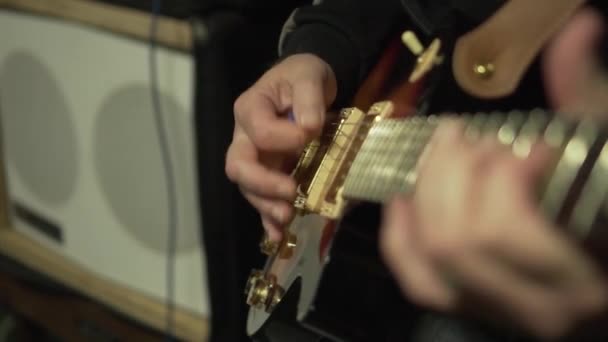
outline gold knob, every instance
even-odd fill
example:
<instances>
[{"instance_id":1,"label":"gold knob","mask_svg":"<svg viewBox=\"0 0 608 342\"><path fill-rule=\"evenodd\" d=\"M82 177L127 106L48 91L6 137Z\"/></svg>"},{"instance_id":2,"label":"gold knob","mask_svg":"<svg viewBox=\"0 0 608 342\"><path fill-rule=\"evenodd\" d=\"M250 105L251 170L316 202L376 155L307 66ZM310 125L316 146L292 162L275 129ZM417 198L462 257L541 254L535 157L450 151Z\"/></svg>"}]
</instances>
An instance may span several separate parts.
<instances>
[{"instance_id":1,"label":"gold knob","mask_svg":"<svg viewBox=\"0 0 608 342\"><path fill-rule=\"evenodd\" d=\"M281 301L285 293L284 289L280 286L276 284L274 284L271 291L271 295L270 300L267 305L266 310L268 313L272 312L275 308Z\"/></svg>"},{"instance_id":2,"label":"gold knob","mask_svg":"<svg viewBox=\"0 0 608 342\"><path fill-rule=\"evenodd\" d=\"M279 242L274 241L270 240L270 239L267 233L265 233L264 236L261 241L259 246L262 253L268 256L271 256L278 252L279 246Z\"/></svg>"},{"instance_id":3,"label":"gold knob","mask_svg":"<svg viewBox=\"0 0 608 342\"><path fill-rule=\"evenodd\" d=\"M246 296L248 296L253 287L256 283L257 281L263 277L263 272L260 270L253 270L250 275L246 284L244 292Z\"/></svg>"},{"instance_id":4,"label":"gold knob","mask_svg":"<svg viewBox=\"0 0 608 342\"><path fill-rule=\"evenodd\" d=\"M276 277L269 275L263 275L262 271L254 270L250 276L246 288L247 304L259 310L264 310L269 313L279 304L283 297L285 292L283 288L276 283Z\"/></svg>"},{"instance_id":5,"label":"gold knob","mask_svg":"<svg viewBox=\"0 0 608 342\"><path fill-rule=\"evenodd\" d=\"M479 64L475 64L474 69L475 74L479 76L481 78L486 79L490 78L493 74L495 70L494 64L490 63L477 63Z\"/></svg>"},{"instance_id":6,"label":"gold knob","mask_svg":"<svg viewBox=\"0 0 608 342\"><path fill-rule=\"evenodd\" d=\"M246 291L247 299L247 304L251 306L256 308L263 309L266 305L266 303L269 297L270 282L264 276L261 271L254 271L250 277L248 282Z\"/></svg>"}]
</instances>

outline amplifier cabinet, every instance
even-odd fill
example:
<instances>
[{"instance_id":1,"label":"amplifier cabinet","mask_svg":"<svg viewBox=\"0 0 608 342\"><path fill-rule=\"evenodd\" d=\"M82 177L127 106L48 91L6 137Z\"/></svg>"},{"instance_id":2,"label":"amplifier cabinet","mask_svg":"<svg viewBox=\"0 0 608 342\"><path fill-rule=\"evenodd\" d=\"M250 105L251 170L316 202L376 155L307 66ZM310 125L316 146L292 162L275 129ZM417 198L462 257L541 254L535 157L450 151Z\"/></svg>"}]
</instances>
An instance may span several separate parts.
<instances>
[{"instance_id":1,"label":"amplifier cabinet","mask_svg":"<svg viewBox=\"0 0 608 342\"><path fill-rule=\"evenodd\" d=\"M41 248L49 249L77 263L96 275L162 301L166 299L168 212L167 175L164 171L152 105L149 69L149 43L81 25L50 18L9 11L0 11L0 118L11 227L37 242ZM188 53L158 47L157 54L160 99L166 124L176 189L177 235L175 262L175 302L178 307L196 314L209 316L205 254L202 246L193 125L194 60Z\"/></svg>"}]
</instances>

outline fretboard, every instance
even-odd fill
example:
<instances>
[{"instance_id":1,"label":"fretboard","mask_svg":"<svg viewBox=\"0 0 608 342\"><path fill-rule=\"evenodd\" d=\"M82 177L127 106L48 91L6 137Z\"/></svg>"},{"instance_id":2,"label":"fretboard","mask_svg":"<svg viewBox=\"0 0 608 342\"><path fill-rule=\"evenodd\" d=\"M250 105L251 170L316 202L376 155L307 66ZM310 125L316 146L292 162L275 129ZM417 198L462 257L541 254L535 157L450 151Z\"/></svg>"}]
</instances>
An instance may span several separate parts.
<instances>
[{"instance_id":1,"label":"fretboard","mask_svg":"<svg viewBox=\"0 0 608 342\"><path fill-rule=\"evenodd\" d=\"M511 148L515 156L526 157L535 143L541 141L553 148L557 153L553 164L549 167L537 189L539 206L548 218L579 239L590 237L597 241L608 244L608 164L608 132L600 123L588 120L570 121L559 115L551 115L540 110L530 112L490 113L466 114L461 116L465 122L465 135L474 141L484 135L491 134L502 144ZM399 194L408 194L414 189L417 178L417 164L442 116L419 117L404 119L382 119L372 125L346 174L341 193L344 199L382 203ZM450 174L449 165L446 165L446 176Z\"/></svg>"},{"instance_id":2,"label":"fretboard","mask_svg":"<svg viewBox=\"0 0 608 342\"><path fill-rule=\"evenodd\" d=\"M372 127L351 166L344 183L343 196L348 199L382 202L398 193L406 194L412 190L416 182L418 161L429 141L439 121L439 117L425 117L418 116L405 119L385 119L378 122ZM515 111L508 113L488 113L466 114L461 116L466 122L466 136L474 140L480 135L493 134L500 143L512 146L515 155L526 155L530 150L534 142L540 139L555 147L559 147L569 142L577 128L572 124L567 124L561 119L550 119L548 114L540 110L536 110L529 113Z\"/></svg>"},{"instance_id":3,"label":"fretboard","mask_svg":"<svg viewBox=\"0 0 608 342\"><path fill-rule=\"evenodd\" d=\"M345 181L343 194L345 198L361 199L376 202L381 202L395 193L407 193L415 183L416 175L415 167L419 158L435 128L435 121L420 117L414 117L407 120L385 119L375 124L370 130L352 165Z\"/></svg>"}]
</instances>

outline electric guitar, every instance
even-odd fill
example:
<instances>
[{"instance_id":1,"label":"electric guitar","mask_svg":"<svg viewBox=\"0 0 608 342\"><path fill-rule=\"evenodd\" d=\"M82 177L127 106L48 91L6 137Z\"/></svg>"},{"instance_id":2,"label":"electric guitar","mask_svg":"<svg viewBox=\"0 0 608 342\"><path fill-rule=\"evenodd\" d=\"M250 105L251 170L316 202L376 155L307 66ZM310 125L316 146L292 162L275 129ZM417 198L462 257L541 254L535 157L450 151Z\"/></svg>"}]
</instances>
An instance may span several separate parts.
<instances>
[{"instance_id":1,"label":"electric guitar","mask_svg":"<svg viewBox=\"0 0 608 342\"><path fill-rule=\"evenodd\" d=\"M260 341L403 341L408 339L409 324L415 321L421 310L406 301L379 257L377 242L378 211L377 207L397 193L408 194L416 184L416 165L442 115L420 115L426 82L432 77L434 67L441 63L441 41L435 40L425 49L407 33L404 38L410 51L398 44L392 44L355 97L354 105L329 119L320 138L309 144L302 154L293 173L298 185L298 196L294 203L297 215L284 232L282 241L276 245L263 240L260 249L269 256L264 269L252 271L245 293L250 308L247 326L248 334ZM555 164L547 173L539 192L539 201L547 216L585 243L600 257L601 248L594 248L608 241L605 228L608 209L608 149L605 132L594 122L570 122L541 110L525 112L459 114L467 123L466 135L472 138L485 134L494 134L499 142L512 147L514 154L525 156L534 142L541 140L560 151ZM403 62L402 55L412 52L415 56L408 82L389 88L385 87L387 80Z\"/></svg>"}]
</instances>

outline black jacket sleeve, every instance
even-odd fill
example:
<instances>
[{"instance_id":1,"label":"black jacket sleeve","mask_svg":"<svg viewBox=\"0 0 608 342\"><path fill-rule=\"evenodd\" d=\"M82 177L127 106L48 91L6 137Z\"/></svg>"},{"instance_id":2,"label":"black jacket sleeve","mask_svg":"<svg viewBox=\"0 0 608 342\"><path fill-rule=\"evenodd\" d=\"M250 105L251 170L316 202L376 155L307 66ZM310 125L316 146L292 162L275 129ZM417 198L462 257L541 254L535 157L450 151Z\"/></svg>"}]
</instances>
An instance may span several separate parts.
<instances>
[{"instance_id":1,"label":"black jacket sleeve","mask_svg":"<svg viewBox=\"0 0 608 342\"><path fill-rule=\"evenodd\" d=\"M339 106L346 105L367 73L374 64L378 56L383 50L386 40L399 23L406 18L399 0L325 0L315 1L314 5L301 7L295 10L285 25L279 45L279 53L282 58L299 53L311 53L318 56L329 64L336 75L338 86L338 95L334 104Z\"/></svg>"}]
</instances>

